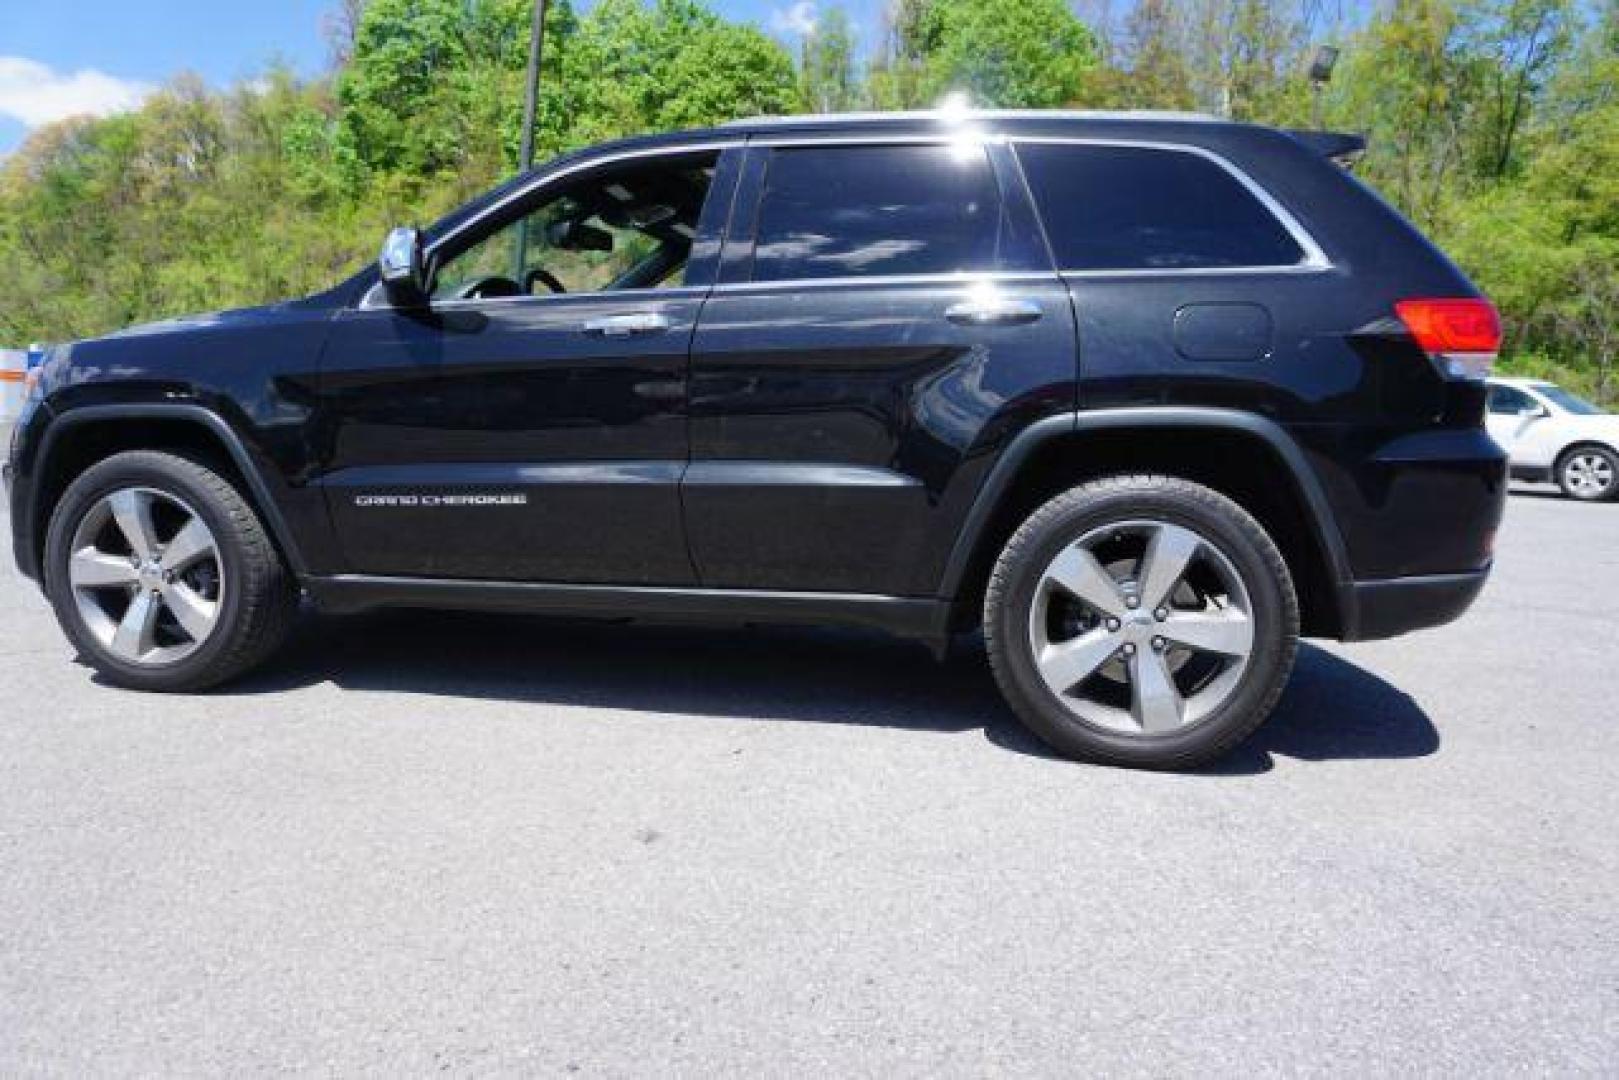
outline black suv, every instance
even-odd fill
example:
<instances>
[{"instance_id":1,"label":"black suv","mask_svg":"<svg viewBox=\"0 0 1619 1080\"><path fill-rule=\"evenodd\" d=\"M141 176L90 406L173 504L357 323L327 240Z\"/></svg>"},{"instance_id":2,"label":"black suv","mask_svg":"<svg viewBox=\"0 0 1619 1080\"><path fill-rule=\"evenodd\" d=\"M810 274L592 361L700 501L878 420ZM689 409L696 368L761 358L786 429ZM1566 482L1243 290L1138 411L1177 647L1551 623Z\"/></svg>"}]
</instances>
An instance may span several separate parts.
<instances>
[{"instance_id":1,"label":"black suv","mask_svg":"<svg viewBox=\"0 0 1619 1080\"><path fill-rule=\"evenodd\" d=\"M1482 587L1504 498L1505 457L1483 432L1484 372L1500 338L1494 309L1448 260L1337 163L1358 141L1181 116L986 113L770 119L616 143L569 155L502 187L425 230L390 233L378 264L325 293L276 306L167 321L53 349L15 437L8 471L16 561L42 585L80 654L114 684L191 691L236 676L276 648L303 593L327 610L385 605L515 609L620 618L864 624L943 645L979 625L999 684L1025 723L1062 753L1111 763L1182 768L1221 754L1256 728L1279 697L1301 633L1345 640L1385 637L1455 619Z\"/></svg>"}]
</instances>

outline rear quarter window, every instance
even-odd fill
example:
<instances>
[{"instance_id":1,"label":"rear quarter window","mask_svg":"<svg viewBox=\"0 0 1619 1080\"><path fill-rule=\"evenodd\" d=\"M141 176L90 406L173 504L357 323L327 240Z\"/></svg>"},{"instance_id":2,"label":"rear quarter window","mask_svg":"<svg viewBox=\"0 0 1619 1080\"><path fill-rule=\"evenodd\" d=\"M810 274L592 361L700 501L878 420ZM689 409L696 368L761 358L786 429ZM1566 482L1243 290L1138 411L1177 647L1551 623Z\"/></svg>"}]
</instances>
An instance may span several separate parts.
<instances>
[{"instance_id":1,"label":"rear quarter window","mask_svg":"<svg viewBox=\"0 0 1619 1080\"><path fill-rule=\"evenodd\" d=\"M1233 174L1214 160L1186 151L1140 147L1027 143L1017 146L1018 156L1047 230L1059 268L1066 270L1162 270L1292 266L1304 261L1305 252L1278 218Z\"/></svg>"}]
</instances>

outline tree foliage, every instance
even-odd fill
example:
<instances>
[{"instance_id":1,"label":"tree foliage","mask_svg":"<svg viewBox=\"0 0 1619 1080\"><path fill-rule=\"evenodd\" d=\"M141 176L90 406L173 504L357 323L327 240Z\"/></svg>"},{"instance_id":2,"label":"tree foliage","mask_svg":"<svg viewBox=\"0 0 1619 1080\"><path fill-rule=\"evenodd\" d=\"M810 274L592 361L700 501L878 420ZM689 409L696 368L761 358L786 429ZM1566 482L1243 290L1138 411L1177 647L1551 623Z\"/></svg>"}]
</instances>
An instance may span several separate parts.
<instances>
[{"instance_id":1,"label":"tree foliage","mask_svg":"<svg viewBox=\"0 0 1619 1080\"><path fill-rule=\"evenodd\" d=\"M1496 299L1506 318L1511 368L1550 373L1611 399L1619 384L1619 0L1368 0L1335 23L1316 0L1145 0L1099 5L1087 24L1062 0L891 0L881 40L862 50L841 7L821 7L813 29L788 48L754 27L724 20L700 0L599 0L578 14L567 0L551 0L536 145L547 155L608 137L714 123L746 114L928 106L957 90L983 105L1199 109L1282 126L1306 126L1318 109L1327 127L1367 132L1371 147L1358 173L1427 231ZM12 276L0 309L0 338L20 342L78 337L164 314L273 299L319 289L368 257L387 224L430 218L512 172L517 163L531 0L333 0L331 75L302 81L281 70L224 92L182 76L132 114L48 126L0 163L0 256ZM1343 48L1337 75L1317 98L1304 74L1312 47L1327 40Z\"/></svg>"},{"instance_id":2,"label":"tree foliage","mask_svg":"<svg viewBox=\"0 0 1619 1080\"><path fill-rule=\"evenodd\" d=\"M1084 96L1087 77L1096 65L1096 42L1091 30L1071 13L1064 0L899 0L890 11L886 53L872 73L871 95L878 108L907 108L934 103L950 91L965 92L975 101L1010 108L1059 107Z\"/></svg>"},{"instance_id":3,"label":"tree foliage","mask_svg":"<svg viewBox=\"0 0 1619 1080\"><path fill-rule=\"evenodd\" d=\"M800 94L802 106L811 113L828 113L854 110L863 102L856 61L854 37L844 8L834 6L822 16L811 33L805 36L802 43L800 65Z\"/></svg>"}]
</instances>

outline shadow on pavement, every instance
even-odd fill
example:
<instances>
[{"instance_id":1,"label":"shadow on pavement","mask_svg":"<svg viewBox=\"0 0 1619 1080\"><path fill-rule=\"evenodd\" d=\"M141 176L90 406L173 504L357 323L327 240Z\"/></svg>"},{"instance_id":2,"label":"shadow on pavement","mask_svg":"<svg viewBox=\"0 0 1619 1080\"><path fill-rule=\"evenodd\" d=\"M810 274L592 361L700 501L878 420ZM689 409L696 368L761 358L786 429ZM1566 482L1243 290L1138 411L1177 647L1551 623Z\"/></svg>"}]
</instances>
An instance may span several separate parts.
<instances>
[{"instance_id":1,"label":"shadow on pavement","mask_svg":"<svg viewBox=\"0 0 1619 1080\"><path fill-rule=\"evenodd\" d=\"M1417 758L1432 754L1440 747L1440 733L1416 700L1374 674L1330 652L1307 643L1301 645L1292 676L1270 720L1226 758L1205 770L1212 775L1244 774L1268 771L1273 765L1273 755L1308 761Z\"/></svg>"},{"instance_id":2,"label":"shadow on pavement","mask_svg":"<svg viewBox=\"0 0 1619 1080\"><path fill-rule=\"evenodd\" d=\"M225 696L267 693L326 682L349 689L752 719L806 721L946 732L981 730L997 747L1038 756L1055 756L1020 726L1000 696L979 646L959 644L942 666L924 647L874 633L813 628L709 628L564 622L517 615L413 611L382 611L350 616L305 615L288 646L265 669L220 691ZM1292 679L1270 722L1209 773L1229 776L1269 771L1273 754L1308 760L1417 758L1436 751L1440 739L1432 722L1411 698L1368 671L1308 643L1301 648Z\"/></svg>"}]
</instances>

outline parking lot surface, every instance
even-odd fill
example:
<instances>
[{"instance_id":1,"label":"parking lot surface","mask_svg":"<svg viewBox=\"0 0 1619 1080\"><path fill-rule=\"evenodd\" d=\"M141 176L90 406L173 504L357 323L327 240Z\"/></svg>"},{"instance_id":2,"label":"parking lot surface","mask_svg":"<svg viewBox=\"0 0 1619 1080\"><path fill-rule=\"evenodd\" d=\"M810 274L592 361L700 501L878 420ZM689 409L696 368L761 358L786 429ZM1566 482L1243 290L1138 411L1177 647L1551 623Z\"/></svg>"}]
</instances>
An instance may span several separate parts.
<instances>
[{"instance_id":1,"label":"parking lot surface","mask_svg":"<svg viewBox=\"0 0 1619 1080\"><path fill-rule=\"evenodd\" d=\"M0 1073L513 1072L668 1075L1296 1072L1612 1072L1619 1067L1619 682L1619 506L1580 506L1522 488L1511 499L1493 581L1462 623L1387 643L1306 646L1276 718L1220 769L1193 776L1154 776L1053 760L1017 728L975 650L939 667L921 647L870 635L816 630L692 630L559 624L515 617L405 613L305 619L295 643L265 672L208 697L143 696L102 686L75 662L34 587L9 570L0 580Z\"/></svg>"}]
</instances>

